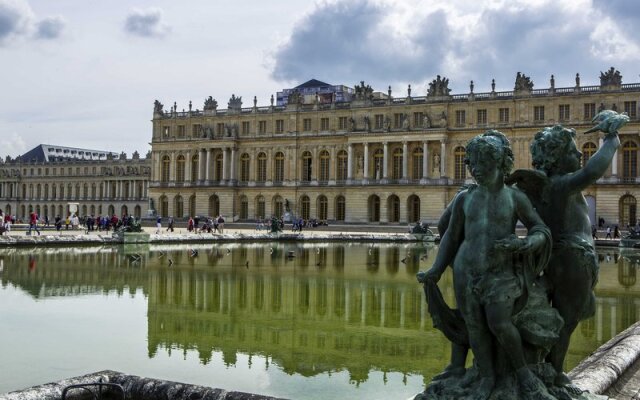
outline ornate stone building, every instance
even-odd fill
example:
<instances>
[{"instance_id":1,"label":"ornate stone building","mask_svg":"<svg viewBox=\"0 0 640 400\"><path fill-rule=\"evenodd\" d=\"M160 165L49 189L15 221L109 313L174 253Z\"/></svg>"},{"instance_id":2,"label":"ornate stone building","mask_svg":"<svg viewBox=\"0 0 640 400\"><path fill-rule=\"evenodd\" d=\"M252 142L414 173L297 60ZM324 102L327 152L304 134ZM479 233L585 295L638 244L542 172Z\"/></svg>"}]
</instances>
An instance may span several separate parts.
<instances>
[{"instance_id":1,"label":"ornate stone building","mask_svg":"<svg viewBox=\"0 0 640 400\"><path fill-rule=\"evenodd\" d=\"M494 81L489 92L475 93L472 81L468 93L451 95L447 78L439 76L428 84L426 96L412 96L410 86L402 96L376 92L363 82L355 86L349 101L326 101L289 92L286 105L258 107L255 97L252 107L242 108L242 97L231 96L226 110L219 110L216 101L209 96L202 109L178 112L176 104L167 112L157 100L153 117L151 197L161 215L224 215L246 220L284 214L288 207L294 216L331 221L385 223L405 223L423 219L435 221L461 185L469 179L464 163L465 145L470 138L491 128L501 130L510 138L516 158L516 168L531 168L529 145L535 133L544 127L560 123L582 132L591 127L591 119L601 109L608 108L627 112L631 120L621 131L622 146L606 176L584 192L590 206L592 218L603 217L607 223L635 223L638 188L638 103L640 84L623 84L621 74L613 68L601 74L601 85L581 86L579 74L573 87L556 88L553 75L546 88L536 89L530 78L518 72L513 91L496 92ZM577 141L586 161L598 148L601 140L597 133L585 135L578 133Z\"/></svg>"},{"instance_id":2,"label":"ornate stone building","mask_svg":"<svg viewBox=\"0 0 640 400\"><path fill-rule=\"evenodd\" d=\"M55 216L66 217L69 213L71 204L77 203L79 216L94 215L124 215L145 216L149 207L147 190L150 177L150 158L141 158L136 151L130 160L123 154L42 144L15 159L7 158L4 162L0 162L0 207L6 213L25 219L31 211L35 211L43 218L47 215L52 221Z\"/></svg>"}]
</instances>

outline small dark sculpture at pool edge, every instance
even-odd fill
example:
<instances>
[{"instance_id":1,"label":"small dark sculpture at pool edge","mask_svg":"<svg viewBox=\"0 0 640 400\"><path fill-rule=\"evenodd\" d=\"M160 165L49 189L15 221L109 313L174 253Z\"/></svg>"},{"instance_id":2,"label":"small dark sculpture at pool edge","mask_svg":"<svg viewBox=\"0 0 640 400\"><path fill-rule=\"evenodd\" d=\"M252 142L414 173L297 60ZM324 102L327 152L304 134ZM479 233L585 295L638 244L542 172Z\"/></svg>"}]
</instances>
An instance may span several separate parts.
<instances>
[{"instance_id":1,"label":"small dark sculpture at pool edge","mask_svg":"<svg viewBox=\"0 0 640 400\"><path fill-rule=\"evenodd\" d=\"M477 183L464 188L456 195L443 214L438 227L445 227L438 255L431 269L417 275L418 281L423 283L429 311L434 324L452 343L451 362L415 399L472 399L476 400L537 399L547 400L588 399L589 395L573 385L562 369L571 334L579 321L594 315L593 287L597 280L598 268L591 235L587 204L581 192L605 173L619 145L618 131L628 120L627 115L605 110L593 119L597 126L585 133L599 130L605 133L602 148L580 169L580 154L575 145L575 131L558 125L538 131L531 147L535 170L519 170L509 175L513 160L513 155L507 138L501 132L489 131L469 141L465 162ZM452 265L457 309L451 309L444 300L436 283L448 265ZM529 229L525 239L515 236L515 224L518 219ZM473 366L466 370L465 365L469 348L474 352Z\"/></svg>"}]
</instances>

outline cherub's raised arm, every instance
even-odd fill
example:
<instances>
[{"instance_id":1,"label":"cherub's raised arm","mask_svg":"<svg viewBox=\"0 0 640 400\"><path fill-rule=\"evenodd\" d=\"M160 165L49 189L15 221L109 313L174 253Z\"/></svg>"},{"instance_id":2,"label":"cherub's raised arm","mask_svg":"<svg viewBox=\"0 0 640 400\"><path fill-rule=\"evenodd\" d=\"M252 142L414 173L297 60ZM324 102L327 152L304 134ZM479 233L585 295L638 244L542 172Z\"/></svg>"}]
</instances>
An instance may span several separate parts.
<instances>
[{"instance_id":1,"label":"cherub's raised arm","mask_svg":"<svg viewBox=\"0 0 640 400\"><path fill-rule=\"evenodd\" d=\"M612 161L615 153L620 146L620 141L617 132L606 135L600 148L593 156L591 156L583 168L570 175L567 175L567 188L571 191L579 191L594 183L604 175Z\"/></svg>"}]
</instances>

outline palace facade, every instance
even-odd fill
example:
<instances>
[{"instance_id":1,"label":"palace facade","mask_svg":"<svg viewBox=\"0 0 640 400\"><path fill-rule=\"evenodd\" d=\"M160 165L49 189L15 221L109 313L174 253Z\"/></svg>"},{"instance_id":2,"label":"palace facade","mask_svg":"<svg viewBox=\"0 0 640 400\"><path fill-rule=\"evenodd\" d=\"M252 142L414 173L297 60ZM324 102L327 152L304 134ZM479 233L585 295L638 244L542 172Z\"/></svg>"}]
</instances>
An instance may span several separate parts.
<instances>
[{"instance_id":1,"label":"palace facade","mask_svg":"<svg viewBox=\"0 0 640 400\"><path fill-rule=\"evenodd\" d=\"M145 216L148 209L148 185L151 173L150 158L141 158L136 151L129 160L124 153L120 154L110 152L42 144L15 159L8 158L0 163L0 207L5 213L23 220L34 210L41 218L49 217L52 222L57 215L64 219L76 206L79 216L97 215L133 215L137 217Z\"/></svg>"},{"instance_id":2,"label":"palace facade","mask_svg":"<svg viewBox=\"0 0 640 400\"><path fill-rule=\"evenodd\" d=\"M509 136L515 156L515 168L531 168L530 143L535 133L547 126L560 124L577 129L576 141L585 161L599 149L602 137L597 133L581 134L592 126L591 120L602 108L627 112L631 121L620 131L622 145L606 175L584 192L593 221L601 217L609 224L635 224L637 201L640 191L637 164L640 126L638 118L639 83L623 84L621 74L612 68L600 75L600 85L582 86L577 74L575 86L556 88L553 75L547 88L534 89L531 80L521 73L517 73L514 91L495 92L495 82L490 92L475 93L472 81L468 93L451 95L447 79L439 76L429 83L426 96L412 96L410 85L405 96L376 92L362 81L351 90L313 80L299 86L305 90L285 90L277 103L259 107L254 96L253 107L242 108L242 97L231 96L227 109L219 110L213 97L206 99L203 109L178 112L176 103L167 112L157 100L154 108L149 196L161 216L222 215L241 221L289 214L295 217L351 223L379 223L402 224L421 220L436 221L462 184L471 182L464 163L465 145L470 138L489 129L497 129ZM317 95L309 96L314 84L318 86ZM332 88L340 92L340 98L330 94Z\"/></svg>"}]
</instances>

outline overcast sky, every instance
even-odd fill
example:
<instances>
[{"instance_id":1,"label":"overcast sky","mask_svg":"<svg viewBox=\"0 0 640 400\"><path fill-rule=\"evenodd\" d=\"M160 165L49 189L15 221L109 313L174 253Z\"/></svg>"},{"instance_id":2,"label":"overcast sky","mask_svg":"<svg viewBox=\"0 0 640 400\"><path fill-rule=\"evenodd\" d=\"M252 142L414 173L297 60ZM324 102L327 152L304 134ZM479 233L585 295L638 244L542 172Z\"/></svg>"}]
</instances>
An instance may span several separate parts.
<instances>
[{"instance_id":1,"label":"overcast sky","mask_svg":"<svg viewBox=\"0 0 640 400\"><path fill-rule=\"evenodd\" d=\"M0 0L0 155L19 155L39 144L46 143L104 150L146 153L149 148L153 102L158 98L168 110L175 100L179 110L188 108L189 99L200 110L205 98L212 95L224 109L231 94L242 96L244 106L249 108L255 95L259 105L268 105L271 94L314 78L333 84L353 85L362 80L381 92L390 85L397 96L405 96L408 83L412 85L414 96L425 95L427 83L438 74L448 77L454 93L467 93L470 79L475 82L475 92L489 91L491 79L496 78L496 90L512 90L518 70L531 77L535 88L548 88L550 75L555 74L556 87L574 86L575 73L580 73L582 85L598 84L600 72L615 66L623 75L623 83L640 82L640 0L370 0L314 1L292 0L91 1L81 0Z\"/></svg>"}]
</instances>

